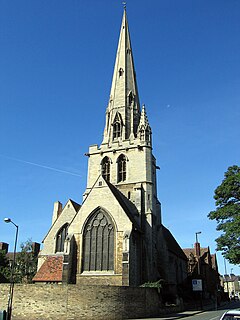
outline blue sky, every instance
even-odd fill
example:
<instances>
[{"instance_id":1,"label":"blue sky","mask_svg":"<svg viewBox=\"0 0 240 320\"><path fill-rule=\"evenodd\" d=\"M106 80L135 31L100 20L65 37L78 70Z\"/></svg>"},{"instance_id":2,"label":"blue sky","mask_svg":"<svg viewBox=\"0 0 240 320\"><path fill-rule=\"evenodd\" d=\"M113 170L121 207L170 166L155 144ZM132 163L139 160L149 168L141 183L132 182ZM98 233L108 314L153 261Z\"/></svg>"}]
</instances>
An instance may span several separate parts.
<instances>
[{"instance_id":1,"label":"blue sky","mask_svg":"<svg viewBox=\"0 0 240 320\"><path fill-rule=\"evenodd\" d=\"M121 1L105 0L35 0L0 0L0 204L0 220L9 215L19 227L19 244L29 238L40 243L50 227L54 200L64 203L70 198L81 204L86 185L87 159L84 155L90 144L101 143L115 57L123 9ZM141 104L145 104L153 134L153 152L161 169L158 173L158 197L162 204L163 224L169 228L182 247L192 247L195 241L195 232L200 231L199 240L203 247L210 246L211 253L215 253L216 223L207 219L208 212L214 209L214 190L221 183L224 173L230 165L239 164L240 154L240 96L239 92L240 82L240 0L153 0L147 1L128 0L127 10ZM8 242L13 250L14 227L0 221L0 241ZM224 273L223 257L218 253L219 272ZM228 272L240 273L239 267L227 264Z\"/></svg>"}]
</instances>

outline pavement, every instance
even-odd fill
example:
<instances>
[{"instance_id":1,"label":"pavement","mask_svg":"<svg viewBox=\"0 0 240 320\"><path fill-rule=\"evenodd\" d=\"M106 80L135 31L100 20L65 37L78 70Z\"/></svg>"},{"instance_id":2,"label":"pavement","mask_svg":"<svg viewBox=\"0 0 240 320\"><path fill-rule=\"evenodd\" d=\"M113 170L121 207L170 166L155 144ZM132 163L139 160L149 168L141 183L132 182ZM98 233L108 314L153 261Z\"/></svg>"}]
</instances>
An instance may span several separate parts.
<instances>
[{"instance_id":1,"label":"pavement","mask_svg":"<svg viewBox=\"0 0 240 320\"><path fill-rule=\"evenodd\" d=\"M202 307L204 308L197 310L188 310L176 313L170 314L163 314L156 317L141 319L144 320L158 320L156 319L163 320L175 320L184 318L202 313L209 310L217 310L216 305L214 304L209 304L211 305L206 305ZM137 320L142 320L140 319L134 319ZM223 304L220 306L223 307Z\"/></svg>"},{"instance_id":2,"label":"pavement","mask_svg":"<svg viewBox=\"0 0 240 320\"><path fill-rule=\"evenodd\" d=\"M220 304L222 305L217 307L216 304L211 304L203 306L203 308L198 310L187 310L182 312L171 314L169 314L158 316L157 320L158 319L165 320L174 320L181 319L187 317L192 316L205 312L205 311L216 310L224 309L226 306L231 307L233 307L233 303L229 302L225 302ZM154 320L154 318L150 318L152 319L143 319L146 320Z\"/></svg>"}]
</instances>

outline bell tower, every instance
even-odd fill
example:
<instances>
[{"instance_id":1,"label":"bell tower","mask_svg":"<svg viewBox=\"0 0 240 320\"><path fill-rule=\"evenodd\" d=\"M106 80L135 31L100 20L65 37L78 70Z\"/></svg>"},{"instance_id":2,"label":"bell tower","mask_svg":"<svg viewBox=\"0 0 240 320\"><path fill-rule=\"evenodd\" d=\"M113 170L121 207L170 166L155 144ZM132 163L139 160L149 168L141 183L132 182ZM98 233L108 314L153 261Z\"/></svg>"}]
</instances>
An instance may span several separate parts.
<instances>
[{"instance_id":1,"label":"bell tower","mask_svg":"<svg viewBox=\"0 0 240 320\"><path fill-rule=\"evenodd\" d=\"M156 175L156 160L152 153L152 131L148 119L145 106L140 107L134 63L127 18L126 7L124 9L116 57L109 100L106 110L106 116L103 140L100 146L96 145L90 146L88 154L89 159L88 164L88 176L87 187L84 196L86 198L100 176L115 187L136 207L139 214L137 218L141 227L146 233L148 247L146 250L148 254L149 265L153 265L154 254L153 250L157 231L157 226L161 224L161 216L160 203L157 198Z\"/></svg>"}]
</instances>

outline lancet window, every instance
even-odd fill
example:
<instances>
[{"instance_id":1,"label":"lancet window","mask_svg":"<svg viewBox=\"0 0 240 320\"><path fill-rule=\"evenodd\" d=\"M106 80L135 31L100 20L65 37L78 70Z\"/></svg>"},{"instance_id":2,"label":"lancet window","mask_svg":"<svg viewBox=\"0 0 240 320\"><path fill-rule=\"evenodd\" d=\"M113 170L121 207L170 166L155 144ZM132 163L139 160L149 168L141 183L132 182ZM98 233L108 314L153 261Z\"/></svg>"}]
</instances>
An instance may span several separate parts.
<instances>
[{"instance_id":1,"label":"lancet window","mask_svg":"<svg viewBox=\"0 0 240 320\"><path fill-rule=\"evenodd\" d=\"M56 238L56 252L64 252L64 243L67 236L68 228L68 224L64 224L58 232Z\"/></svg>"},{"instance_id":2,"label":"lancet window","mask_svg":"<svg viewBox=\"0 0 240 320\"><path fill-rule=\"evenodd\" d=\"M110 171L111 159L110 161L109 157L104 157L103 161L102 159L101 167L102 171L102 175L106 181L110 181Z\"/></svg>"},{"instance_id":3,"label":"lancet window","mask_svg":"<svg viewBox=\"0 0 240 320\"><path fill-rule=\"evenodd\" d=\"M140 140L143 141L151 141L151 130L148 125L145 129L143 126L140 130Z\"/></svg>"},{"instance_id":4,"label":"lancet window","mask_svg":"<svg viewBox=\"0 0 240 320\"><path fill-rule=\"evenodd\" d=\"M123 70L121 67L119 70L119 77L121 77L122 76L124 71Z\"/></svg>"},{"instance_id":5,"label":"lancet window","mask_svg":"<svg viewBox=\"0 0 240 320\"><path fill-rule=\"evenodd\" d=\"M121 137L121 130L122 128L120 115L117 113L114 120L113 125L113 139L115 139L119 137Z\"/></svg>"},{"instance_id":6,"label":"lancet window","mask_svg":"<svg viewBox=\"0 0 240 320\"><path fill-rule=\"evenodd\" d=\"M131 91L128 96L128 101L129 105L131 105L133 101L134 97L132 91Z\"/></svg>"},{"instance_id":7,"label":"lancet window","mask_svg":"<svg viewBox=\"0 0 240 320\"><path fill-rule=\"evenodd\" d=\"M120 155L117 161L118 169L118 182L125 181L126 179L126 158L123 154L121 155Z\"/></svg>"},{"instance_id":8,"label":"lancet window","mask_svg":"<svg viewBox=\"0 0 240 320\"><path fill-rule=\"evenodd\" d=\"M85 226L83 236L83 271L107 271L114 270L114 227L111 219L107 213L101 208L98 208L90 217Z\"/></svg>"}]
</instances>

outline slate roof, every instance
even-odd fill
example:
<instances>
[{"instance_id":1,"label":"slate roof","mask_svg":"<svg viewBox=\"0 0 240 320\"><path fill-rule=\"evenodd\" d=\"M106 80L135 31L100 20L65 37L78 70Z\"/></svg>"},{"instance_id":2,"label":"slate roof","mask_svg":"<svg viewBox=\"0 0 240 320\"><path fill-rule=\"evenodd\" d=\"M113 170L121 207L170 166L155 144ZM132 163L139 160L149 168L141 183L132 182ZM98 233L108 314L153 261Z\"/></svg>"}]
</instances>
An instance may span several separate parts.
<instances>
[{"instance_id":1,"label":"slate roof","mask_svg":"<svg viewBox=\"0 0 240 320\"><path fill-rule=\"evenodd\" d=\"M139 215L138 211L135 205L128 199L114 186L109 182L106 181L107 184L113 194L129 218L133 224L134 228L135 228L140 232L142 232L141 228L138 223L134 217L134 215Z\"/></svg>"},{"instance_id":2,"label":"slate roof","mask_svg":"<svg viewBox=\"0 0 240 320\"><path fill-rule=\"evenodd\" d=\"M184 252L179 245L171 233L167 228L162 225L163 236L164 236L169 252L170 251L176 255L180 258L187 260L187 257Z\"/></svg>"},{"instance_id":3,"label":"slate roof","mask_svg":"<svg viewBox=\"0 0 240 320\"><path fill-rule=\"evenodd\" d=\"M36 274L33 279L34 282L60 282L62 281L63 261L63 256L47 256L46 259Z\"/></svg>"}]
</instances>

